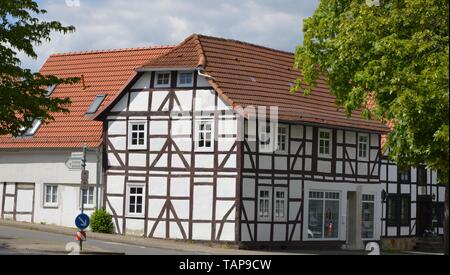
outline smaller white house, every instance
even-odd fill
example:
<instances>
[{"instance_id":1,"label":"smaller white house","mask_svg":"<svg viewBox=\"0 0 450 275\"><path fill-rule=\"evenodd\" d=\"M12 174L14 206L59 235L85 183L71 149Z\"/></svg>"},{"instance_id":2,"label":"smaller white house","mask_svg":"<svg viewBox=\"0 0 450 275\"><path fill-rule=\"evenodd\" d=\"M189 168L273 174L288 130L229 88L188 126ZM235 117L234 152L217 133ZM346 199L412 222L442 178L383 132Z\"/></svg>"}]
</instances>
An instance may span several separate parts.
<instances>
[{"instance_id":1,"label":"smaller white house","mask_svg":"<svg viewBox=\"0 0 450 275\"><path fill-rule=\"evenodd\" d=\"M55 120L45 125L38 118L30 129L25 129L21 137L0 136L0 219L48 224L71 227L75 227L74 222L75 218L81 211L82 202L87 214L91 214L97 207L102 207L102 168L103 164L102 151L102 123L92 121L91 116L114 96L133 74L133 69L166 52L170 47L147 48L51 55L43 67L40 73L65 77L80 77L84 80L76 85L62 85L49 88L49 97L69 97L72 102L69 108L70 114L55 114ZM80 157L72 159L72 154L82 154L84 145L88 147L86 168L89 172L89 189L83 193L80 188L81 176Z\"/></svg>"}]
</instances>

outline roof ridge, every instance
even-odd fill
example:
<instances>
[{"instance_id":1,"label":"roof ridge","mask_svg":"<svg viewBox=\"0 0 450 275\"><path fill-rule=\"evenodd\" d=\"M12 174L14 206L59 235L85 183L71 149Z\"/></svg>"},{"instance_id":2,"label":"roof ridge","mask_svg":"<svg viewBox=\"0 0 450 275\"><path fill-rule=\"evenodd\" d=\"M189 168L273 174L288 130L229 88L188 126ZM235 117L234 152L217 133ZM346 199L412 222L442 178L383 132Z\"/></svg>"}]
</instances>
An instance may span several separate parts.
<instances>
[{"instance_id":1,"label":"roof ridge","mask_svg":"<svg viewBox=\"0 0 450 275\"><path fill-rule=\"evenodd\" d=\"M244 45L255 47L262 49L273 51L285 54L293 55L296 53L292 52L285 51L278 49L272 48L265 46L260 45L253 43L243 41L234 39L230 39L221 37L212 36L200 34L196 34L197 37L202 38L208 38L226 42L232 42Z\"/></svg>"},{"instance_id":2,"label":"roof ridge","mask_svg":"<svg viewBox=\"0 0 450 275\"><path fill-rule=\"evenodd\" d=\"M129 48L124 48L110 49L98 50L78 51L69 52L57 53L51 54L50 57L68 56L79 55L87 55L92 54L109 53L124 52L133 51L159 49L167 49L177 47L174 45L160 45L156 46L139 47Z\"/></svg>"}]
</instances>

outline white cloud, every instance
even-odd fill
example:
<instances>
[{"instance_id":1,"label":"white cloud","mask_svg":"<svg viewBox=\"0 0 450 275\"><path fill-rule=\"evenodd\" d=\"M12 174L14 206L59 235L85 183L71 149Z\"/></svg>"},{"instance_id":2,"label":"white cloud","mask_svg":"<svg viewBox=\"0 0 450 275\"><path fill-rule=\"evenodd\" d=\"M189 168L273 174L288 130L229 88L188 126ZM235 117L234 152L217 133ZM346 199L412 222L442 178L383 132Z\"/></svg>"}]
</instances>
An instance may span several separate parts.
<instances>
[{"instance_id":1,"label":"white cloud","mask_svg":"<svg viewBox=\"0 0 450 275\"><path fill-rule=\"evenodd\" d=\"M183 40L192 33L199 33L241 40L292 52L302 39L301 26L303 19L311 15L318 4L318 0L230 0L226 1L212 0L122 0L79 0L80 6L68 6L65 0L40 0L41 7L48 9L48 14L43 18L49 20L57 20L67 25L74 25L77 29L75 33L65 35L57 34L52 34L52 41L36 48L38 59L32 60L20 54L24 67L36 70L40 68L50 54L60 52L105 49L155 45L176 44Z\"/></svg>"}]
</instances>

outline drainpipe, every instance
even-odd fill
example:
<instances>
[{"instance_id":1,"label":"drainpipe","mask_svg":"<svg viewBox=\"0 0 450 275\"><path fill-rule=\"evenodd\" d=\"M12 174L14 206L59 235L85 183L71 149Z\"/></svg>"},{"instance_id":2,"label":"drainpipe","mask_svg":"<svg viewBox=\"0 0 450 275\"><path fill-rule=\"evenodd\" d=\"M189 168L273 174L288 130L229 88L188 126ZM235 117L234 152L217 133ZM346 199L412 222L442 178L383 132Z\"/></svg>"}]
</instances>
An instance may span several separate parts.
<instances>
[{"instance_id":1,"label":"drainpipe","mask_svg":"<svg viewBox=\"0 0 450 275\"><path fill-rule=\"evenodd\" d=\"M100 198L99 199L101 184L102 167L102 163L101 158L102 154L102 150L99 146L96 151L97 165L96 172L96 207L95 205L96 210L99 210L101 206L100 204L99 206Z\"/></svg>"}]
</instances>

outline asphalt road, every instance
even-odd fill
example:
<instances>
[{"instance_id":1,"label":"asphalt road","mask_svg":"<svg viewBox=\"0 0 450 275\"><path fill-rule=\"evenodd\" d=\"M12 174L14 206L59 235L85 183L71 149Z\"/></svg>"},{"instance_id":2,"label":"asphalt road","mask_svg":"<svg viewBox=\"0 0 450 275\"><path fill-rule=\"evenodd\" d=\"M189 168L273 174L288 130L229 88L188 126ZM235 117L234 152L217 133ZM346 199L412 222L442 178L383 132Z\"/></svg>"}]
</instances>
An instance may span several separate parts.
<instances>
[{"instance_id":1,"label":"asphalt road","mask_svg":"<svg viewBox=\"0 0 450 275\"><path fill-rule=\"evenodd\" d=\"M74 242L74 237L63 235L30 230L21 229L10 227L0 226L0 255L15 255L46 254L67 254L70 252L66 252L66 244ZM136 246L88 239L89 240L83 244L90 250L109 253L132 255L194 255L190 252ZM25 245L27 249L21 249ZM201 253L197 253L197 255L201 255Z\"/></svg>"}]
</instances>

